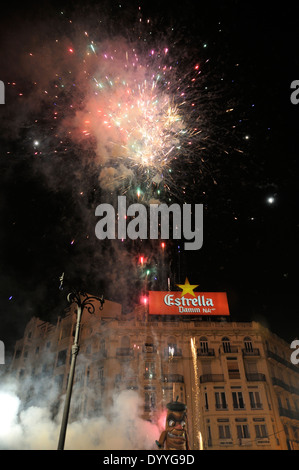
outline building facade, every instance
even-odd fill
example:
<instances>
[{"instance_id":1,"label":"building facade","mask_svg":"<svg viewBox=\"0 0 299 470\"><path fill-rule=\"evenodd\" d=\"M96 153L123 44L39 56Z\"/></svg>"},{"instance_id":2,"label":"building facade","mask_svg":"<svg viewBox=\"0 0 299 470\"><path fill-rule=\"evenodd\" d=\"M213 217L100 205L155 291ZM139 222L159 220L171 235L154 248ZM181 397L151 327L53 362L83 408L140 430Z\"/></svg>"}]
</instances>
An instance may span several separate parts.
<instances>
[{"instance_id":1,"label":"building facade","mask_svg":"<svg viewBox=\"0 0 299 470\"><path fill-rule=\"evenodd\" d=\"M299 368L290 362L291 349L289 344L256 322L205 321L193 318L166 319L157 317L148 317L144 307L136 310L131 315L122 315L121 305L106 300L103 311L97 311L92 315L83 310L80 338L80 350L77 360L70 420L101 415L109 413L112 397L123 390L135 390L142 399L140 414L143 418L154 423L159 423L168 402L177 398L188 405L188 431L192 449L220 450L229 449L275 449L280 450L299 449ZM76 319L76 311L74 303L54 325L33 317L26 326L23 338L16 343L10 372L26 384L29 378L55 385L57 392L57 408L60 399L66 391ZM34 390L24 387L23 406L35 402ZM37 394L43 396L40 387Z\"/></svg>"}]
</instances>

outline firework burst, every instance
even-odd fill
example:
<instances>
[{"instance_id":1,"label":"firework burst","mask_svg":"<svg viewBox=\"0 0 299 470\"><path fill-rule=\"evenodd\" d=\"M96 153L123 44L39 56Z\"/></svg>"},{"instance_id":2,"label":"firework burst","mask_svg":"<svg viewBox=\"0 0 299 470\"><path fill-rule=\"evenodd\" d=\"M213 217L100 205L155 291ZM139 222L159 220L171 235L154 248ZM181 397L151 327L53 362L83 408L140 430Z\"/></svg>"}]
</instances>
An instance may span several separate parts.
<instances>
[{"instance_id":1,"label":"firework burst","mask_svg":"<svg viewBox=\"0 0 299 470\"><path fill-rule=\"evenodd\" d=\"M106 182L107 187L121 186L130 174L130 181L147 188L146 194L151 186L171 185L171 162L176 159L180 159L190 151L190 146L199 148L201 144L201 131L198 127L199 116L194 111L195 102L190 103L188 98L189 86L193 84L200 72L198 64L192 67L190 82L185 90L187 80L176 79L177 71L168 58L169 49L165 47L161 50L150 50L137 55L135 47L119 40L116 46L114 42L104 46L92 44L93 59L89 65L91 70L86 71L87 84L85 83L83 106L77 111L74 119L68 122L69 132L74 140L95 143L96 147L95 154L98 161L102 164L111 163L115 166ZM132 171L115 171L115 167L121 167ZM103 180L103 172L107 177L107 171L103 168L99 179Z\"/></svg>"},{"instance_id":2,"label":"firework burst","mask_svg":"<svg viewBox=\"0 0 299 470\"><path fill-rule=\"evenodd\" d=\"M74 161L81 162L76 167L77 174L81 171L86 177L85 168L91 163L97 174L99 187L109 193L118 192L146 202L177 199L184 202L189 178L195 186L204 174L214 181L213 166L217 148L227 155L230 151L223 136L228 134L229 125L221 130L221 140L216 122L219 114L229 117L234 114L232 106L219 108L218 96L210 76L210 60L205 55L205 44L196 48L179 39L176 31L171 33L167 32L163 38L150 36L152 32L151 20L143 21L140 15L138 26L120 27L116 34L104 33L104 24L98 30L92 21L88 30L81 20L68 20L64 15L62 28L49 32L44 42L34 40L20 50L25 73L22 79L9 83L10 91L18 96L18 119L26 123L26 139L34 156L48 158L48 162L53 156L70 165Z\"/></svg>"}]
</instances>

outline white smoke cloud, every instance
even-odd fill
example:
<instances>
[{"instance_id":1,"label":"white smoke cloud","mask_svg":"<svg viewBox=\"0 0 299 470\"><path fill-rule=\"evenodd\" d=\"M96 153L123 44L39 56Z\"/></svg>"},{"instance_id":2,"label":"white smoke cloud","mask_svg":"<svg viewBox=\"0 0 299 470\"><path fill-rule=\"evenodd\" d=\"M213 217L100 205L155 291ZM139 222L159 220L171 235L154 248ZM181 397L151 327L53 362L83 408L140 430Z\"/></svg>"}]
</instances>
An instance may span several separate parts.
<instances>
[{"instance_id":1,"label":"white smoke cloud","mask_svg":"<svg viewBox=\"0 0 299 470\"><path fill-rule=\"evenodd\" d=\"M147 450L155 448L155 440L159 438L160 431L158 426L141 418L140 413L142 402L137 392L130 390L126 390L114 395L112 406L105 415L91 418L85 418L69 423L67 429L65 445L65 450ZM0 386L0 450L53 450L57 449L61 423L62 408L54 420L49 406L31 406L22 410L22 402L18 395L18 386L16 381L8 380ZM50 404L53 395L48 398Z\"/></svg>"},{"instance_id":2,"label":"white smoke cloud","mask_svg":"<svg viewBox=\"0 0 299 470\"><path fill-rule=\"evenodd\" d=\"M70 424L67 435L66 448L70 449L111 450L135 450L150 449L154 448L155 441L159 436L159 428L154 424L144 420L139 415L141 403L140 398L136 392L131 390L127 390L114 397L114 402L110 411L111 419L104 417L88 419Z\"/></svg>"}]
</instances>

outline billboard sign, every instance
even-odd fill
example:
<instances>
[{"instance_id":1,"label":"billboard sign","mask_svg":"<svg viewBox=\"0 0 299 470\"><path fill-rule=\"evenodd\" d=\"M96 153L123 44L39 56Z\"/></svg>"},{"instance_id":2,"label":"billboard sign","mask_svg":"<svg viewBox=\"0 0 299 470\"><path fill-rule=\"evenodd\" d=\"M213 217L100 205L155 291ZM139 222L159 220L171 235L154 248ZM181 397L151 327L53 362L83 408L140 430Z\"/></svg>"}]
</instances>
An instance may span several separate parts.
<instances>
[{"instance_id":1,"label":"billboard sign","mask_svg":"<svg viewBox=\"0 0 299 470\"><path fill-rule=\"evenodd\" d=\"M184 285L177 285L182 289L182 292L158 291L149 291L149 314L156 315L196 315L200 316L204 315L209 316L225 316L229 315L227 296L225 292L192 292L198 286L190 285L187 278Z\"/></svg>"}]
</instances>

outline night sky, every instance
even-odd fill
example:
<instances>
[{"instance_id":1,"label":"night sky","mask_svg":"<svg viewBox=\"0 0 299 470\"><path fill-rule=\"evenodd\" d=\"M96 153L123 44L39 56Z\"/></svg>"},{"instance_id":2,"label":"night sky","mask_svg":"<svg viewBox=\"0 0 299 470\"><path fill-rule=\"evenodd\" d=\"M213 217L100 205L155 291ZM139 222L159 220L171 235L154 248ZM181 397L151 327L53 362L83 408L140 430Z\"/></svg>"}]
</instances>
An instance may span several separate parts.
<instances>
[{"instance_id":1,"label":"night sky","mask_svg":"<svg viewBox=\"0 0 299 470\"><path fill-rule=\"evenodd\" d=\"M58 74L68 73L68 67L81 68L75 64L76 36L85 29L97 44L111 41L118 33L150 50L158 43L168 44L170 51L176 54L176 79L187 69L193 70L199 62L202 72L191 95L203 123L204 144L170 163L172 177L170 188L161 188L161 202L185 202L204 205L204 241L201 250L185 252L177 241L168 243L166 250L166 272L172 283L183 283L186 277L202 291L227 291L232 321L257 320L288 341L298 338L297 315L298 266L297 259L298 223L297 168L299 107L290 103L291 82L299 78L299 55L298 8L294 3L274 4L261 10L251 2L238 1L208 2L119 2L39 2L22 10L8 9L1 19L0 79L6 84L6 103L0 106L1 135L0 170L0 313L0 338L9 348L22 336L25 325L33 315L55 322L66 303L65 292L58 291L59 277L64 271L68 282L94 293L104 293L109 300L123 301L129 311L130 300L137 300L142 280L138 266L138 254L147 253L152 289L160 285L160 245L140 242L123 244L97 240L94 231L96 222L95 207L105 201L105 191L99 183L99 174L104 164L102 159L93 158L95 147L70 138L66 133L59 133L53 119L54 103L64 130L74 117L69 110L69 103L82 104L82 92L78 86L60 93L58 105L52 92ZM67 55L73 53L72 62L54 54L55 38L63 38ZM119 193L119 187L108 193L111 200ZM40 90L47 90L47 97L41 95Z\"/></svg>"}]
</instances>

